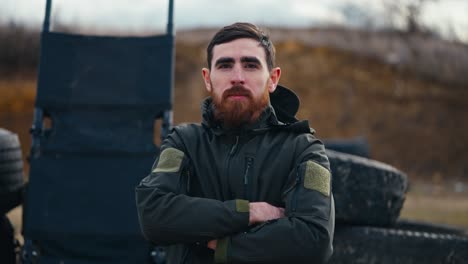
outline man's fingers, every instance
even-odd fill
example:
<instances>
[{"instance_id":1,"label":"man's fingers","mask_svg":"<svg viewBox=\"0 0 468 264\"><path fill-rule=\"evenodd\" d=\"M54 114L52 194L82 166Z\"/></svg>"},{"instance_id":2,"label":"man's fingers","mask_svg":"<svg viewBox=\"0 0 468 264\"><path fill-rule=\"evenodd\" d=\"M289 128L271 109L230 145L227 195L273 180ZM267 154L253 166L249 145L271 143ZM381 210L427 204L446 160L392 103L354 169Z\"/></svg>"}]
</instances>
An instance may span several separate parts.
<instances>
[{"instance_id":1,"label":"man's fingers","mask_svg":"<svg viewBox=\"0 0 468 264\"><path fill-rule=\"evenodd\" d=\"M267 221L284 217L284 208L278 207L273 206L265 202L253 202L255 203L250 203L250 218L249 220L250 224L257 223L265 222Z\"/></svg>"},{"instance_id":2,"label":"man's fingers","mask_svg":"<svg viewBox=\"0 0 468 264\"><path fill-rule=\"evenodd\" d=\"M217 246L217 240L211 240L207 243L207 247L213 250L216 250Z\"/></svg>"},{"instance_id":3,"label":"man's fingers","mask_svg":"<svg viewBox=\"0 0 468 264\"><path fill-rule=\"evenodd\" d=\"M284 214L285 210L286 209L279 207L278 208L278 209L280 213L280 218L283 217L285 217L285 212Z\"/></svg>"}]
</instances>

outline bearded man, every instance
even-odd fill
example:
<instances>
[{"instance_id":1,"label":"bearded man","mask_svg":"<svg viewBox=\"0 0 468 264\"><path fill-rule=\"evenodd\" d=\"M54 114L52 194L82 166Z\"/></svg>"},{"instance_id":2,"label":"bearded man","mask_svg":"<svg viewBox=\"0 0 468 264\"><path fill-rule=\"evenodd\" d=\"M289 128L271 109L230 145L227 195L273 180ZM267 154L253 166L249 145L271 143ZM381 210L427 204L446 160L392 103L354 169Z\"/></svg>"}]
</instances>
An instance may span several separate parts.
<instances>
[{"instance_id":1,"label":"bearded man","mask_svg":"<svg viewBox=\"0 0 468 264\"><path fill-rule=\"evenodd\" d=\"M329 163L322 143L315 136L307 121L299 121L295 117L300 102L293 92L278 84L281 73L280 67L275 67L275 49L268 36L256 26L248 23L235 23L218 31L209 44L207 50L207 68L201 69L205 85L210 95L202 104L203 124L192 124L175 127L170 135L162 142L160 154L153 167L150 175L143 179L136 189L136 198L140 223L144 236L156 245L167 245L167 263L325 263L331 255L334 226L334 211Z\"/></svg>"}]
</instances>

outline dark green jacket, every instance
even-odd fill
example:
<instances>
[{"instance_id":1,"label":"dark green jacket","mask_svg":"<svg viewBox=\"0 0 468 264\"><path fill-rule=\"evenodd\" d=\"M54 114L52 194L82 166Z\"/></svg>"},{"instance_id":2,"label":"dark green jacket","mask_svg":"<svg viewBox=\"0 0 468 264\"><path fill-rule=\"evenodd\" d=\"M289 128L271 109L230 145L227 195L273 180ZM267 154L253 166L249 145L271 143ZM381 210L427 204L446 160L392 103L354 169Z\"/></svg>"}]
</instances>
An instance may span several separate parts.
<instances>
[{"instance_id":1,"label":"dark green jacket","mask_svg":"<svg viewBox=\"0 0 468 264\"><path fill-rule=\"evenodd\" d=\"M168 263L324 263L331 256L334 225L334 207L331 192L331 179L328 160L322 143L314 137L313 132L306 121L299 122L294 117L298 107L298 101L294 93L280 86L271 98L271 104L255 124L236 131L226 131L211 119L211 99L204 101L204 120L201 126L193 124L176 127L162 144L160 156L156 161L151 174L143 180L135 190L140 223L143 233L148 240L159 245L171 245L168 249ZM249 227L249 201L261 201L285 208L286 217ZM219 239L216 251L206 248L206 242L213 239Z\"/></svg>"}]
</instances>

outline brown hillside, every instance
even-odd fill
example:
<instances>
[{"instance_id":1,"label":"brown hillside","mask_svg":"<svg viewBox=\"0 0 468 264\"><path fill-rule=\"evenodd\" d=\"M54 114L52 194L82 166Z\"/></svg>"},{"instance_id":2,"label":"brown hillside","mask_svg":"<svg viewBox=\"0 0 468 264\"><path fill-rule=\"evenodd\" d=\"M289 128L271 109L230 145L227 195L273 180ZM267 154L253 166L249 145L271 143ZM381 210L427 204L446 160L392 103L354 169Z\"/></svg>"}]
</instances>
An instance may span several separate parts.
<instances>
[{"instance_id":1,"label":"brown hillside","mask_svg":"<svg viewBox=\"0 0 468 264\"><path fill-rule=\"evenodd\" d=\"M392 164L406 172L413 178L424 178L438 181L444 177L455 179L468 179L468 121L468 83L463 82L465 75L453 81L449 78L441 79L428 78L428 75L411 69L415 64L409 68L387 63L378 56L371 56L332 45L325 45L309 42L304 39L280 38L276 32L278 63L283 72L281 83L293 89L301 98L300 118L309 120L321 138L345 138L359 136L366 136L370 142L372 158ZM205 65L205 45L212 31L207 31L201 35L195 31L179 33L176 49L176 58L174 123L200 121L199 104L205 96L200 68ZM0 79L0 125L19 133L26 154L30 143L28 132L31 123L35 82L35 69L24 68L13 77L9 73ZM22 71L31 73L24 75Z\"/></svg>"},{"instance_id":2,"label":"brown hillside","mask_svg":"<svg viewBox=\"0 0 468 264\"><path fill-rule=\"evenodd\" d=\"M407 172L413 177L418 177L437 180L442 176L453 178L466 178L468 173L468 138L465 134L468 130L468 123L464 121L468 116L468 87L443 85L400 70L375 59L356 55L353 53L325 47L313 47L297 41L290 41L277 43L278 65L282 67L283 72L281 83L293 89L301 98L301 106L298 117L308 119L321 137L330 138L346 138L358 136L366 136L370 143L373 158L392 164ZM200 121L199 102L205 95L200 71L192 68L201 68L204 64L204 45L180 43L177 47L177 68L176 75L175 122Z\"/></svg>"}]
</instances>

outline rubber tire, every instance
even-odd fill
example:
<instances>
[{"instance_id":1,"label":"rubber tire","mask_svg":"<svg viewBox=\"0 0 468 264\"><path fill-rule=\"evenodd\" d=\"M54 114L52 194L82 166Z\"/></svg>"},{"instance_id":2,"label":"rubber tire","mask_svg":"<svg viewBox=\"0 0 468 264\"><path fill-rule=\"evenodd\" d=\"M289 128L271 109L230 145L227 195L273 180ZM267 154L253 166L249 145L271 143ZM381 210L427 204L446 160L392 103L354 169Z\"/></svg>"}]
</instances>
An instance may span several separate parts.
<instances>
[{"instance_id":1,"label":"rubber tire","mask_svg":"<svg viewBox=\"0 0 468 264\"><path fill-rule=\"evenodd\" d=\"M350 138L346 139L336 138L322 139L323 142L326 148L331 150L354 155L366 158L370 158L370 149L369 144L366 138L361 136L361 137Z\"/></svg>"},{"instance_id":2,"label":"rubber tire","mask_svg":"<svg viewBox=\"0 0 468 264\"><path fill-rule=\"evenodd\" d=\"M1 161L0 159L0 174L2 181L3 186L0 187L0 193L2 190L2 188L10 187L12 186L7 184L15 184L8 181L19 182L19 179L14 177L6 177L12 174L13 174L24 171L23 170L23 161L21 160L5 160Z\"/></svg>"},{"instance_id":3,"label":"rubber tire","mask_svg":"<svg viewBox=\"0 0 468 264\"><path fill-rule=\"evenodd\" d=\"M404 173L389 165L376 161L348 154L327 150L327 155L329 159L332 173L332 189L335 200L336 218L336 223L345 223L376 226L390 226L394 224L398 218L405 199L407 187L407 177Z\"/></svg>"},{"instance_id":4,"label":"rubber tire","mask_svg":"<svg viewBox=\"0 0 468 264\"><path fill-rule=\"evenodd\" d=\"M468 236L468 230L456 227L443 224L439 224L431 223L420 221L404 219L398 219L394 226L392 228L408 230L409 231L423 232L436 233L442 233L455 235Z\"/></svg>"},{"instance_id":5,"label":"rubber tire","mask_svg":"<svg viewBox=\"0 0 468 264\"><path fill-rule=\"evenodd\" d=\"M396 263L403 264L436 264L446 263L457 264L465 263L468 259L468 237L449 234L421 232L417 232L400 229L395 229L361 226L336 226L334 241L334 252L328 264L354 263L379 264L392 264Z\"/></svg>"},{"instance_id":6,"label":"rubber tire","mask_svg":"<svg viewBox=\"0 0 468 264\"><path fill-rule=\"evenodd\" d=\"M17 160L21 160L22 158L22 152L19 146L18 147L12 148L3 148L0 152L0 161Z\"/></svg>"},{"instance_id":7,"label":"rubber tire","mask_svg":"<svg viewBox=\"0 0 468 264\"><path fill-rule=\"evenodd\" d=\"M17 135L7 130L0 128L0 214L6 214L8 211L22 203L22 192L24 185L23 170L24 166L21 151L20 143Z\"/></svg>"}]
</instances>

